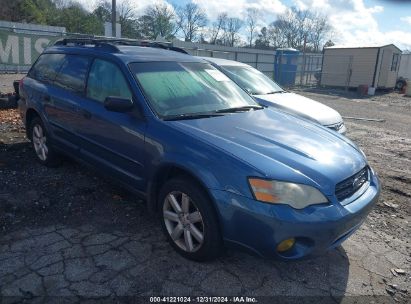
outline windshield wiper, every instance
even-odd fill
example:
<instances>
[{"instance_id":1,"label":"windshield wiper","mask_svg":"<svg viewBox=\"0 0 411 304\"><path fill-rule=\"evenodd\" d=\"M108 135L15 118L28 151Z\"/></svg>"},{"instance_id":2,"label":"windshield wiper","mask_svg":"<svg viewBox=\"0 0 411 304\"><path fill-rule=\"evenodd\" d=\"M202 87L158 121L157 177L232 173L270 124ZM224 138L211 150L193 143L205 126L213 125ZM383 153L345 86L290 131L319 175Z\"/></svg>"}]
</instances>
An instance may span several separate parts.
<instances>
[{"instance_id":1,"label":"windshield wiper","mask_svg":"<svg viewBox=\"0 0 411 304\"><path fill-rule=\"evenodd\" d=\"M262 109L265 107L256 105L249 105L251 106L247 106L235 107L229 108L217 110L214 112L219 113L228 113L239 112L248 111L254 109Z\"/></svg>"},{"instance_id":2,"label":"windshield wiper","mask_svg":"<svg viewBox=\"0 0 411 304\"><path fill-rule=\"evenodd\" d=\"M184 120L193 119L206 118L219 116L223 116L224 115L214 112L206 112L204 113L191 113L187 114L169 115L163 117L163 120L169 121L178 120Z\"/></svg>"},{"instance_id":3,"label":"windshield wiper","mask_svg":"<svg viewBox=\"0 0 411 304\"><path fill-rule=\"evenodd\" d=\"M272 91L265 94L266 95L271 94L275 94L286 93L286 91L282 90L278 91Z\"/></svg>"}]
</instances>

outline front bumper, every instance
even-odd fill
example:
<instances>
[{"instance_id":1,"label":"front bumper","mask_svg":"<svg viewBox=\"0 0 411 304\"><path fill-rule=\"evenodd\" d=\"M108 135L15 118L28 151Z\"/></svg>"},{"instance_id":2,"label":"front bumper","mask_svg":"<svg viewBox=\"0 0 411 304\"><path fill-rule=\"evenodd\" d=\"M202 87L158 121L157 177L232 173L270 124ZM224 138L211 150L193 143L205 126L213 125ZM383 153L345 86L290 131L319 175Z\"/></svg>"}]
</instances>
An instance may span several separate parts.
<instances>
[{"instance_id":1,"label":"front bumper","mask_svg":"<svg viewBox=\"0 0 411 304\"><path fill-rule=\"evenodd\" d=\"M264 203L228 191L210 190L217 204L221 222L223 237L227 245L242 247L261 256L269 258L277 258L289 260L318 255L339 245L359 228L378 199L380 192L379 179L372 173L369 187L362 195L350 203L343 206L334 198L329 197L331 203L327 205L314 205L300 210L294 209L286 205L276 205ZM276 248L279 243L287 238L295 238L296 242L292 249L283 253L276 252Z\"/></svg>"}]
</instances>

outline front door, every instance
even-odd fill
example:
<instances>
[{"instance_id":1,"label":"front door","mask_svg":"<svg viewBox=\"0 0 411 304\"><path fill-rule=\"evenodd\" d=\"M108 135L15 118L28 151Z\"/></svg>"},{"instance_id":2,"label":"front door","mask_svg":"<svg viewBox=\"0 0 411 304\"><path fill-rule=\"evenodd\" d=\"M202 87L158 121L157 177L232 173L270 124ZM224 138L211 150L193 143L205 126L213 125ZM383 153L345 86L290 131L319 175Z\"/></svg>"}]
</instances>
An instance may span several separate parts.
<instances>
[{"instance_id":1,"label":"front door","mask_svg":"<svg viewBox=\"0 0 411 304\"><path fill-rule=\"evenodd\" d=\"M118 178L131 185L138 190L142 190L144 181L144 162L145 158L144 151L144 137L146 124L136 108L132 112L122 113L108 111L104 106L104 101L106 97L111 96L133 99L129 84L120 68L115 63L100 59L95 59L91 66L87 83L86 94L85 98L82 100L80 109L82 120L78 127L78 132L82 140L80 152L85 159L99 166L103 166Z\"/></svg>"}]
</instances>

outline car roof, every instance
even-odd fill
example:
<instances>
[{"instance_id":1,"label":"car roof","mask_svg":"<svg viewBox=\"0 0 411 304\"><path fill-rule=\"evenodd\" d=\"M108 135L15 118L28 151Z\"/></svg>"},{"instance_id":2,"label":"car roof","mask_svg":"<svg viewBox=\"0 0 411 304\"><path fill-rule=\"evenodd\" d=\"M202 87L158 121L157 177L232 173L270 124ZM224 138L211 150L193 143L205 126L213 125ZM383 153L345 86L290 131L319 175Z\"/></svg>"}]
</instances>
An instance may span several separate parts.
<instances>
[{"instance_id":1,"label":"car roof","mask_svg":"<svg viewBox=\"0 0 411 304\"><path fill-rule=\"evenodd\" d=\"M187 62L205 62L200 58L196 57L176 51L153 47L145 46L115 45L116 50L110 49L109 45L105 47L90 45L77 45L73 46L59 45L55 45L46 49L43 53L57 53L89 55L103 55L113 56L118 58L125 63L138 62L168 61Z\"/></svg>"},{"instance_id":2,"label":"car roof","mask_svg":"<svg viewBox=\"0 0 411 304\"><path fill-rule=\"evenodd\" d=\"M211 57L198 57L200 58L220 66L250 66L246 64L241 62L226 59Z\"/></svg>"}]
</instances>

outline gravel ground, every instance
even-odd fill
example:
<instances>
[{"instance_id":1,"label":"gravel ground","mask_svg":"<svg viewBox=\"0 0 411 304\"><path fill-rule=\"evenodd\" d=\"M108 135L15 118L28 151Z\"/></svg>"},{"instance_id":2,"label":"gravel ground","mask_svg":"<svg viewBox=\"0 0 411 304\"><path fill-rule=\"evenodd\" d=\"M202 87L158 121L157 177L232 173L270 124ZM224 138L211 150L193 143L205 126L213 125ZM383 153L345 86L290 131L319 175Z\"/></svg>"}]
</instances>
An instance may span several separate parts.
<instances>
[{"instance_id":1,"label":"gravel ground","mask_svg":"<svg viewBox=\"0 0 411 304\"><path fill-rule=\"evenodd\" d=\"M143 203L137 200L129 193L91 170L67 159L59 168L52 169L43 167L37 163L15 110L0 110L0 294L5 302L32 300L41 295L54 304L56 296L68 302L85 302L87 298L101 297L109 301L118 296L257 296L260 303L286 302L347 303L405 303L410 301L411 287L410 209L411 187L411 99L392 93L359 100L355 93L339 91L312 91L298 92L335 108L344 116L385 119L384 123L346 119L348 130L347 135L363 148L371 165L379 173L383 186L381 199L361 228L339 248L314 259L288 263L260 259L240 252L229 251L216 261L201 264L185 260L174 252L163 237L158 222L149 216ZM143 299L148 302L148 298L133 298L133 302ZM281 298L269 298L269 296L284 296Z\"/></svg>"}]
</instances>

